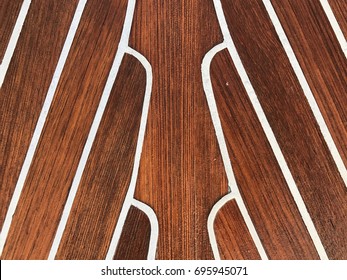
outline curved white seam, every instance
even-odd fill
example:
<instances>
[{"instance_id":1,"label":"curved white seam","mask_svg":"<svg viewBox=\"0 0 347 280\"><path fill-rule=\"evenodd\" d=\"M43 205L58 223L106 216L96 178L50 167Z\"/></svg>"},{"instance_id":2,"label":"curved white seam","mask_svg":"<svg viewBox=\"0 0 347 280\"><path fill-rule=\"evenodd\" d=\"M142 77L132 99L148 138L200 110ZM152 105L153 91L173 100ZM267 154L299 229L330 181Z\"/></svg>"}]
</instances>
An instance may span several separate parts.
<instances>
[{"instance_id":1,"label":"curved white seam","mask_svg":"<svg viewBox=\"0 0 347 280\"><path fill-rule=\"evenodd\" d=\"M282 45L288 57L294 71L297 77L306 97L319 126L321 132L328 147L337 167L340 174L346 187L347 187L347 170L332 137L317 103L298 61L283 28L271 3L270 0L263 0L263 2L275 28Z\"/></svg>"},{"instance_id":2,"label":"curved white seam","mask_svg":"<svg viewBox=\"0 0 347 280\"><path fill-rule=\"evenodd\" d=\"M8 44L4 55L2 63L0 65L0 88L1 88L9 66L11 60L15 49L17 44L18 39L22 30L23 25L27 15L29 8L31 4L31 0L25 0L22 4L21 9L18 16L14 27Z\"/></svg>"},{"instance_id":3,"label":"curved white seam","mask_svg":"<svg viewBox=\"0 0 347 280\"><path fill-rule=\"evenodd\" d=\"M149 260L155 260L156 253L157 243L159 232L159 227L157 217L154 211L151 207L144 203L133 198L132 205L136 207L146 214L150 222L151 228L150 240L147 258Z\"/></svg>"},{"instance_id":4,"label":"curved white seam","mask_svg":"<svg viewBox=\"0 0 347 280\"><path fill-rule=\"evenodd\" d=\"M276 158L277 161L281 169L285 179L303 220L321 259L328 259L327 255L311 218L308 212L305 204L298 189L284 157L274 134L251 83L235 46L229 31L224 15L220 0L214 0L215 7L225 41L229 52L246 90L255 111Z\"/></svg>"},{"instance_id":5,"label":"curved white seam","mask_svg":"<svg viewBox=\"0 0 347 280\"><path fill-rule=\"evenodd\" d=\"M115 230L107 254L106 259L111 260L113 257L117 247L118 243L126 217L133 200L136 184L139 169L143 143L144 139L147 122L148 113L150 100L152 87L152 69L150 64L146 58L143 55L129 47L128 47L126 52L138 59L146 70L146 87L140 126L138 139L135 153L135 157L134 161L133 170L128 190L121 210Z\"/></svg>"},{"instance_id":6,"label":"curved white seam","mask_svg":"<svg viewBox=\"0 0 347 280\"><path fill-rule=\"evenodd\" d=\"M215 204L214 205L208 217L208 223L207 221L208 229L208 233L211 245L215 260L220 260L220 256L218 246L216 239L214 228L214 222L217 214L220 209L229 201L235 198L234 194L231 192L224 196Z\"/></svg>"},{"instance_id":7,"label":"curved white seam","mask_svg":"<svg viewBox=\"0 0 347 280\"><path fill-rule=\"evenodd\" d=\"M322 6L324 11L326 14L331 26L332 26L333 29L341 47L345 56L347 57L347 42L341 29L333 12L328 1L329 0L320 0L321 6Z\"/></svg>"},{"instance_id":8,"label":"curved white seam","mask_svg":"<svg viewBox=\"0 0 347 280\"><path fill-rule=\"evenodd\" d=\"M239 208L260 255L262 259L267 259L267 256L253 223L245 206L239 191L232 167L231 161L228 152L221 124L215 99L214 97L212 85L210 77L210 65L213 58L218 52L226 48L226 43L222 43L212 48L205 56L202 63L202 68L201 68L203 80L203 86L208 104L218 143L221 151L224 167L226 172L231 193L230 193L225 196L217 203L217 207L227 198L233 197L234 198L238 197L237 203L240 204ZM217 212L213 211L217 209L215 204L208 218L208 230L210 238L212 250L216 259L220 259L220 257L217 245L214 232L213 223Z\"/></svg>"},{"instance_id":9,"label":"curved white seam","mask_svg":"<svg viewBox=\"0 0 347 280\"><path fill-rule=\"evenodd\" d=\"M50 252L48 259L54 259L64 232L68 219L82 176L85 167L94 141L103 115L115 80L117 76L120 65L127 47L131 28L135 4L135 0L129 0L123 27L122 33L114 60L111 68L101 97L100 102L91 127L89 133L87 140L82 153L76 173L74 177L67 201L66 201L62 215Z\"/></svg>"},{"instance_id":10,"label":"curved white seam","mask_svg":"<svg viewBox=\"0 0 347 280\"><path fill-rule=\"evenodd\" d=\"M0 254L1 256L7 237L14 213L15 213L20 196L32 161L48 114L53 98L68 55L78 26L87 0L80 0L80 1L77 7L71 24L63 47L47 94L38 120L23 164L15 188L5 219L2 231L0 237Z\"/></svg>"}]
</instances>

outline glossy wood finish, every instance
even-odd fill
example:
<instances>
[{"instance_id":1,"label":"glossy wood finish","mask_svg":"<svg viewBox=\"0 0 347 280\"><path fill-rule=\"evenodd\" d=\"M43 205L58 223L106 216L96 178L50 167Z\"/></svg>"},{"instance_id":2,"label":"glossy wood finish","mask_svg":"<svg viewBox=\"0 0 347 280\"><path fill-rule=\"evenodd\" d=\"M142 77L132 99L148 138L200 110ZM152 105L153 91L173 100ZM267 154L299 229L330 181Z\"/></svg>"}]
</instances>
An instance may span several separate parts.
<instances>
[{"instance_id":1,"label":"glossy wood finish","mask_svg":"<svg viewBox=\"0 0 347 280\"><path fill-rule=\"evenodd\" d=\"M219 250L220 258L226 260L248 259L249 260L256 259L260 259L260 257L250 234L244 221L240 211L235 200L231 200L224 205L217 213L214 225L215 232Z\"/></svg>"},{"instance_id":2,"label":"glossy wood finish","mask_svg":"<svg viewBox=\"0 0 347 280\"><path fill-rule=\"evenodd\" d=\"M14 0L10 1L1 1L0 4L0 64L1 64L9 41L20 10L23 0Z\"/></svg>"},{"instance_id":3,"label":"glossy wood finish","mask_svg":"<svg viewBox=\"0 0 347 280\"><path fill-rule=\"evenodd\" d=\"M144 68L136 58L126 54L119 70L119 75L115 83L89 157L71 212L56 258L61 259L104 259L118 219L131 178L143 104L143 100L145 91L146 75Z\"/></svg>"},{"instance_id":4,"label":"glossy wood finish","mask_svg":"<svg viewBox=\"0 0 347 280\"><path fill-rule=\"evenodd\" d=\"M152 207L158 218L160 231L159 232L157 254L157 259L213 259L207 232L207 219L210 209L228 190L225 172L205 96L202 86L201 65L204 55L216 44L222 41L217 20L212 1L207 0L191 1L143 1L137 2L130 42L130 46L142 53L152 65L153 73L153 87L147 127L135 196L139 200Z\"/></svg>"},{"instance_id":5,"label":"glossy wood finish","mask_svg":"<svg viewBox=\"0 0 347 280\"><path fill-rule=\"evenodd\" d=\"M328 1L331 7L336 18L341 29L344 34L345 38L347 38L347 1L343 0L330 0Z\"/></svg>"},{"instance_id":6,"label":"glossy wood finish","mask_svg":"<svg viewBox=\"0 0 347 280\"><path fill-rule=\"evenodd\" d=\"M268 256L271 259L314 259L319 258L316 251L287 185L281 170L259 121L227 50L223 50L214 57L211 66L211 78L215 97L230 157L237 182L251 217ZM234 245L231 240L228 244L224 239L222 247L226 250L225 257L231 257L230 253ZM225 225L219 224L222 219L215 222L215 230L224 229ZM225 213L221 213L222 217L231 211L236 206L226 206ZM247 257L241 254L236 257ZM235 216L240 216L236 211ZM254 258L254 254L250 256Z\"/></svg>"},{"instance_id":7,"label":"glossy wood finish","mask_svg":"<svg viewBox=\"0 0 347 280\"><path fill-rule=\"evenodd\" d=\"M243 63L267 117L281 148L285 158L292 173L327 252L330 258L347 258L346 242L347 234L346 218L347 210L347 200L346 187L343 182L319 129L313 114L289 62L266 11L261 1L239 0L232 5L228 5L227 1L222 1L224 10L230 31Z\"/></svg>"},{"instance_id":8,"label":"glossy wood finish","mask_svg":"<svg viewBox=\"0 0 347 280\"><path fill-rule=\"evenodd\" d=\"M62 48L77 4L77 0L71 1L66 0L58 2L51 0L43 2L33 1L25 22L3 84L0 90L0 183L0 227L2 227L18 178L28 148L46 95ZM19 1L6 1L12 5Z\"/></svg>"},{"instance_id":9,"label":"glossy wood finish","mask_svg":"<svg viewBox=\"0 0 347 280\"><path fill-rule=\"evenodd\" d=\"M35 155L29 171L3 253L1 258L30 259L42 259L48 256L69 190L92 122L114 57L116 52L124 20L127 1L117 1L111 0L105 1L89 0L85 9L61 78ZM66 12L60 3L55 2L61 11ZM47 6L52 10L52 3L47 2ZM36 20L39 15L34 13ZM52 17L50 11L47 16ZM54 22L47 19L45 21Z\"/></svg>"},{"instance_id":10,"label":"glossy wood finish","mask_svg":"<svg viewBox=\"0 0 347 280\"><path fill-rule=\"evenodd\" d=\"M123 229L116 251L113 259L118 260L143 260L147 259L150 237L151 229L149 220L147 216L142 211L135 207L131 206L128 213Z\"/></svg>"}]
</instances>

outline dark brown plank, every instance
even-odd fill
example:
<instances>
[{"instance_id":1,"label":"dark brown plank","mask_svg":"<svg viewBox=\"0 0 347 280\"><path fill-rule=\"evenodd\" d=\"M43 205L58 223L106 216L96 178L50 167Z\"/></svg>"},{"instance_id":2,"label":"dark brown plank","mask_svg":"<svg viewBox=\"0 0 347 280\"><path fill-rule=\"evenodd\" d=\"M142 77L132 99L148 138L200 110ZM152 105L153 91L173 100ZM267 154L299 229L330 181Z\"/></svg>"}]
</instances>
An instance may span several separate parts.
<instances>
[{"instance_id":1,"label":"dark brown plank","mask_svg":"<svg viewBox=\"0 0 347 280\"><path fill-rule=\"evenodd\" d=\"M1 1L0 4L0 64L1 64L11 36L14 27L21 7L23 0L13 0L11 1Z\"/></svg>"},{"instance_id":2,"label":"dark brown plank","mask_svg":"<svg viewBox=\"0 0 347 280\"><path fill-rule=\"evenodd\" d=\"M0 91L0 202L0 229L2 227L13 192L33 133L61 51L77 4L77 0L71 1L66 0L58 2L52 0L42 3L33 0L25 22L6 76ZM0 1L13 4L19 1Z\"/></svg>"},{"instance_id":3,"label":"dark brown plank","mask_svg":"<svg viewBox=\"0 0 347 280\"><path fill-rule=\"evenodd\" d=\"M319 0L311 1L305 1L273 0L272 2L302 68L306 78L315 97L325 120L344 162L347 167L347 60L338 42L322 7Z\"/></svg>"},{"instance_id":4,"label":"dark brown plank","mask_svg":"<svg viewBox=\"0 0 347 280\"><path fill-rule=\"evenodd\" d=\"M346 224L347 208L347 191L319 129L315 119L298 81L293 71L266 11L261 1L239 0L230 5L227 1L222 1L223 6L229 28L243 63L271 126L275 134L290 169L297 184L329 257L335 259L346 258L347 247L347 228Z\"/></svg>"},{"instance_id":5,"label":"dark brown plank","mask_svg":"<svg viewBox=\"0 0 347 280\"><path fill-rule=\"evenodd\" d=\"M343 0L328 0L329 3L338 22L341 29L344 34L345 38L347 38L347 1Z\"/></svg>"},{"instance_id":6,"label":"dark brown plank","mask_svg":"<svg viewBox=\"0 0 347 280\"><path fill-rule=\"evenodd\" d=\"M132 205L129 210L117 248L113 259L118 260L143 260L147 259L151 231L150 222L146 214L137 208Z\"/></svg>"},{"instance_id":7,"label":"dark brown plank","mask_svg":"<svg viewBox=\"0 0 347 280\"><path fill-rule=\"evenodd\" d=\"M202 85L201 70L201 63L204 56L211 48L222 40L212 1L206 0L172 1L138 1L136 7L130 45L144 55L152 65L153 73L153 87L147 127L135 196L139 200L151 206L158 217L159 229L157 259L213 259L207 231L207 218L212 207L228 190L226 177Z\"/></svg>"},{"instance_id":8,"label":"dark brown plank","mask_svg":"<svg viewBox=\"0 0 347 280\"><path fill-rule=\"evenodd\" d=\"M226 203L218 212L215 219L214 227L219 251L220 255L220 258L225 260L240 259L250 260L251 259L260 259L257 249L250 234L235 200L231 200Z\"/></svg>"},{"instance_id":9,"label":"dark brown plank","mask_svg":"<svg viewBox=\"0 0 347 280\"><path fill-rule=\"evenodd\" d=\"M240 190L265 250L270 259L316 259L318 256L309 234L304 224L272 150L241 81L234 66L228 51L224 50L215 56L211 64L211 78L218 110L234 171ZM237 258L247 258L247 251L242 251L234 256L229 254L236 245L248 246L240 242L228 244L225 239L222 246L226 257ZM222 217L230 213L236 206L226 206ZM226 225L221 224L216 220L215 225L216 231L220 228L224 231ZM246 235L244 230L242 234L235 232L223 233L226 236ZM240 214L235 213L235 217L229 217L230 220L238 218ZM255 258L254 253L248 257ZM243 225L240 229L245 230ZM252 243L248 247L252 248Z\"/></svg>"},{"instance_id":10,"label":"dark brown plank","mask_svg":"<svg viewBox=\"0 0 347 280\"><path fill-rule=\"evenodd\" d=\"M42 259L47 258L77 166L92 122L116 52L125 15L126 1L106 0L108 1L88 0L64 69L33 160L23 190L10 230L7 242L3 252L2 258L11 259ZM52 13L50 12L46 21L52 23ZM49 0L46 5L52 10L52 4ZM52 1L61 9L61 2ZM42 23L39 30L47 23Z\"/></svg>"},{"instance_id":11,"label":"dark brown plank","mask_svg":"<svg viewBox=\"0 0 347 280\"><path fill-rule=\"evenodd\" d=\"M109 100L88 160L71 212L56 258L61 259L105 259L106 255L129 185L133 167L136 146L142 111L146 82L146 73L140 62L130 55L125 55Z\"/></svg>"}]
</instances>

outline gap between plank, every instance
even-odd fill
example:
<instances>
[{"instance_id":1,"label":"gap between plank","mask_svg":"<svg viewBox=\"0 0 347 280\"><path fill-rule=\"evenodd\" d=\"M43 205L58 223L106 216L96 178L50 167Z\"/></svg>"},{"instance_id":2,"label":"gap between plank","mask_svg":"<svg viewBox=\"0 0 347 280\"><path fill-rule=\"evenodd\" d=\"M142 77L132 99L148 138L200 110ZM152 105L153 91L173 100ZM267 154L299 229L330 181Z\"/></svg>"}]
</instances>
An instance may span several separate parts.
<instances>
[{"instance_id":1,"label":"gap between plank","mask_svg":"<svg viewBox=\"0 0 347 280\"><path fill-rule=\"evenodd\" d=\"M42 132L48 113L54 97L55 92L67 58L74 38L87 0L80 0L77 7L68 33L62 50L50 85L38 120L23 164L20 173L6 216L0 238L0 255L1 255L5 244L12 220L12 218L16 210L20 196L22 192L26 178Z\"/></svg>"},{"instance_id":2,"label":"gap between plank","mask_svg":"<svg viewBox=\"0 0 347 280\"><path fill-rule=\"evenodd\" d=\"M307 210L306 206L295 182L280 148L276 138L260 103L241 60L229 31L224 15L224 14L220 0L214 0L214 3L217 15L226 45L239 75L245 88L259 120L276 158L292 195L313 242L321 259L328 259L327 255L311 218Z\"/></svg>"},{"instance_id":3,"label":"gap between plank","mask_svg":"<svg viewBox=\"0 0 347 280\"><path fill-rule=\"evenodd\" d=\"M1 88L5 78L12 57L17 44L18 39L22 30L23 25L27 15L29 8L31 4L31 0L24 0L21 7L20 12L18 16L8 44L4 55L2 63L0 65L0 88Z\"/></svg>"},{"instance_id":4,"label":"gap between plank","mask_svg":"<svg viewBox=\"0 0 347 280\"><path fill-rule=\"evenodd\" d=\"M332 28L344 53L347 58L347 42L340 27L336 18L332 10L328 1L329 0L320 0L320 3L323 8L323 9L326 14Z\"/></svg>"}]
</instances>

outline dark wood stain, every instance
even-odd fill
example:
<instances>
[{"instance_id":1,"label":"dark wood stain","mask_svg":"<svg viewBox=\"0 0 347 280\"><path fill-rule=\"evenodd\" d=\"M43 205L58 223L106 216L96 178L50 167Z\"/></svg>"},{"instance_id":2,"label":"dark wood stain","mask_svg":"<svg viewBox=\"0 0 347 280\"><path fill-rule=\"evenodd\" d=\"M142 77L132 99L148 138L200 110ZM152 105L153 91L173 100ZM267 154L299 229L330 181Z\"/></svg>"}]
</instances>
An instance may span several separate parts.
<instances>
[{"instance_id":1,"label":"dark wood stain","mask_svg":"<svg viewBox=\"0 0 347 280\"><path fill-rule=\"evenodd\" d=\"M20 10L23 0L14 0L10 1L1 1L0 4L0 63L1 65L6 50L12 33L14 27Z\"/></svg>"},{"instance_id":2,"label":"dark wood stain","mask_svg":"<svg viewBox=\"0 0 347 280\"><path fill-rule=\"evenodd\" d=\"M223 6L229 28L244 65L281 148L319 234L329 257L333 259L339 259L346 258L347 232L346 219L347 213L346 188L337 169L298 81L293 71L265 9L261 1L239 0L230 5L226 1L222 1Z\"/></svg>"},{"instance_id":3,"label":"dark wood stain","mask_svg":"<svg viewBox=\"0 0 347 280\"><path fill-rule=\"evenodd\" d=\"M56 258L61 259L104 259L106 255L129 185L133 168L137 137L139 129L146 83L146 73L139 61L130 55L126 55L119 70L119 75L113 87L110 98L101 123L80 184L71 212Z\"/></svg>"},{"instance_id":4,"label":"dark wood stain","mask_svg":"<svg viewBox=\"0 0 347 280\"><path fill-rule=\"evenodd\" d=\"M92 122L116 52L124 20L127 1L121 1L109 0L105 1L89 0L85 9L63 72L32 163L25 184L2 256L6 259L47 259L68 193ZM54 2L65 14L65 9L60 2L46 1L50 11L47 15L50 19L41 24L39 30L49 22L53 23L51 10ZM32 15L36 20L40 15L33 12ZM58 13L56 21L60 21L61 17ZM35 49L37 41L31 49ZM19 100L24 100L22 95ZM15 111L11 106L11 112ZM43 6L41 2L38 6ZM58 32L55 27L54 32Z\"/></svg>"},{"instance_id":5,"label":"dark wood stain","mask_svg":"<svg viewBox=\"0 0 347 280\"><path fill-rule=\"evenodd\" d=\"M138 181L135 196L139 200L151 206L158 217L159 231L157 254L157 259L213 259L207 231L207 219L212 206L228 191L226 176L202 85L201 68L202 59L207 52L222 39L212 0L166 1L137 1L130 42L130 46L142 53L150 62L153 69L153 87L146 135L142 154Z\"/></svg>"},{"instance_id":6,"label":"dark wood stain","mask_svg":"<svg viewBox=\"0 0 347 280\"><path fill-rule=\"evenodd\" d=\"M344 37L347 38L347 1L343 0L330 0L328 1L339 24L341 29L344 34Z\"/></svg>"},{"instance_id":7,"label":"dark wood stain","mask_svg":"<svg viewBox=\"0 0 347 280\"><path fill-rule=\"evenodd\" d=\"M241 213L235 200L231 200L226 203L219 211L216 216L214 226L220 257L223 260L238 260L242 259L247 260L251 260L260 259L260 256L255 245L246 225L244 221Z\"/></svg>"},{"instance_id":8,"label":"dark wood stain","mask_svg":"<svg viewBox=\"0 0 347 280\"><path fill-rule=\"evenodd\" d=\"M70 1L66 0L57 2L50 0L43 3L33 0L14 53L6 76L0 91L0 206L0 229L2 227L16 184L28 148L46 95L66 36L78 0ZM1 1L1 3L12 3L11 7L16 1Z\"/></svg>"},{"instance_id":9,"label":"dark wood stain","mask_svg":"<svg viewBox=\"0 0 347 280\"><path fill-rule=\"evenodd\" d=\"M301 217L272 150L236 70L228 52L224 50L215 56L211 64L211 78L219 114L237 182L251 217L268 256L271 259L318 259L317 253ZM224 239L222 249L229 253L236 246L231 240L229 245ZM218 224L225 219L215 221L215 228L224 230L226 225ZM236 206L227 206L225 213L221 214L224 218ZM229 219L234 219L234 215L230 215ZM233 257L228 254L224 256ZM236 257L247 257L240 255Z\"/></svg>"},{"instance_id":10,"label":"dark wood stain","mask_svg":"<svg viewBox=\"0 0 347 280\"><path fill-rule=\"evenodd\" d=\"M306 1L272 0L273 4L302 68L307 80L330 130L335 143L344 162L347 167L347 61L339 43L336 38L319 0L311 1Z\"/></svg>"},{"instance_id":11,"label":"dark wood stain","mask_svg":"<svg viewBox=\"0 0 347 280\"><path fill-rule=\"evenodd\" d=\"M147 259L150 237L151 229L150 222L146 214L137 208L132 205L129 210L117 248L113 260L143 260Z\"/></svg>"}]
</instances>

